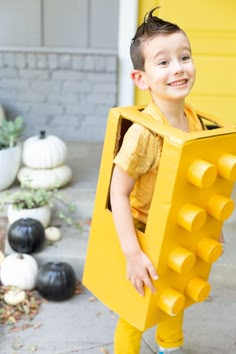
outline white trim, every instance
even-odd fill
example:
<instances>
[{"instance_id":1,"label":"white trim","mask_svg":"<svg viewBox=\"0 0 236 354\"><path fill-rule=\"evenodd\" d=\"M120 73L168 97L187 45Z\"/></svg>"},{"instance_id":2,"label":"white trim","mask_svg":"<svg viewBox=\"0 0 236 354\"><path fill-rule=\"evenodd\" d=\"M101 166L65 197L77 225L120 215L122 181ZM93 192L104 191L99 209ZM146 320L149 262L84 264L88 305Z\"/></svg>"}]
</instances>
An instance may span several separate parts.
<instances>
[{"instance_id":1,"label":"white trim","mask_svg":"<svg viewBox=\"0 0 236 354\"><path fill-rule=\"evenodd\" d=\"M118 47L118 106L126 106L133 105L134 101L134 86L133 82L130 78L130 72L132 69L132 65L129 52L130 50L130 44L131 40L135 33L137 25L138 7L138 0L120 0L119 15Z\"/></svg>"}]
</instances>

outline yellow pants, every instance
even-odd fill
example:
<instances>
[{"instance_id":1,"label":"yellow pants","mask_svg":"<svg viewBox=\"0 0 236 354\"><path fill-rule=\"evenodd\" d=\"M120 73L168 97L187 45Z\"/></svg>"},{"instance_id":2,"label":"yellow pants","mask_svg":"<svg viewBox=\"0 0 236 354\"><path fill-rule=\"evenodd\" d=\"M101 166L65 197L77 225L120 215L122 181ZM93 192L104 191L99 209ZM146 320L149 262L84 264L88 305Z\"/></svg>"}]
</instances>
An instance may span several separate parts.
<instances>
[{"instance_id":1,"label":"yellow pants","mask_svg":"<svg viewBox=\"0 0 236 354\"><path fill-rule=\"evenodd\" d=\"M124 320L120 318L118 321L117 326L115 331L114 344L114 354L139 354L140 352L141 341L143 332L134 327L130 324ZM156 335L156 340L159 346L166 348L172 348L181 346L183 343L183 334L182 330L183 316L183 312L174 317L170 317L169 319L159 323L157 328Z\"/></svg>"}]
</instances>

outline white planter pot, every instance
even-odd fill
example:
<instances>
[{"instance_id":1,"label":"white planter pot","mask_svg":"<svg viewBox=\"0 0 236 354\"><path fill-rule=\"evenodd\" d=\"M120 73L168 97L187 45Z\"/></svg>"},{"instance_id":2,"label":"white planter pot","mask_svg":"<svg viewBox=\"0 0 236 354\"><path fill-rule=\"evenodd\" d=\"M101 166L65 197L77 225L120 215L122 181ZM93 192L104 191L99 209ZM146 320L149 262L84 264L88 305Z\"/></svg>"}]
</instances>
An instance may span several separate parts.
<instances>
[{"instance_id":1,"label":"white planter pot","mask_svg":"<svg viewBox=\"0 0 236 354\"><path fill-rule=\"evenodd\" d=\"M12 185L15 179L21 163L21 147L22 146L18 145L14 147L1 150L0 151L0 190L4 190Z\"/></svg>"},{"instance_id":2,"label":"white planter pot","mask_svg":"<svg viewBox=\"0 0 236 354\"><path fill-rule=\"evenodd\" d=\"M32 218L40 221L44 227L45 228L48 226L51 218L51 208L47 205L38 208L17 210L11 205L9 205L7 212L7 213L9 224L11 224L17 220L21 218Z\"/></svg>"}]
</instances>

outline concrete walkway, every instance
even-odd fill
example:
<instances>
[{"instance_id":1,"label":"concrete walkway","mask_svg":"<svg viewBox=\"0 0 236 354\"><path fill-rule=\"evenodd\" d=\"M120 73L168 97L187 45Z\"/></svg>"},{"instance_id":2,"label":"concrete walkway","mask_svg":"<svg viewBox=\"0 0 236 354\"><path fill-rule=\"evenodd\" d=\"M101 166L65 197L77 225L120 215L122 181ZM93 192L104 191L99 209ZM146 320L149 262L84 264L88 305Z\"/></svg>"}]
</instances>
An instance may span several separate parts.
<instances>
[{"instance_id":1,"label":"concrete walkway","mask_svg":"<svg viewBox=\"0 0 236 354\"><path fill-rule=\"evenodd\" d=\"M0 326L1 335L0 348L0 354L25 354L29 353L48 354L70 354L74 353L89 354L102 353L113 354L113 334L116 323L117 316L97 300L84 288L83 293L75 296L70 300L58 303L48 302L43 303L38 315L32 320L30 328L23 330L22 326L30 321L17 322L17 330L12 332L12 328L8 326ZM210 282L212 286L211 296L206 302L193 306L185 311L185 349L188 354L224 354L236 353L236 279L235 275L236 269L236 237L235 233L236 223L236 213L231 217L225 224L224 229L226 241L225 253L214 266L211 275ZM66 200L76 201L78 208L78 218L84 220L91 218L102 149L102 145L97 143L80 143L76 142L68 144L69 152L68 163L73 169L73 180L70 186L63 189ZM73 228L63 227L63 236L61 240L53 245L49 246L35 256L40 265L50 260L66 261L72 265L76 272L78 279L82 278L83 268L86 252L89 231L89 227L86 223L82 234ZM154 336L155 329L153 328L144 333L141 354L152 354L157 352ZM10 250L8 244L6 249L9 254ZM232 197L236 200L235 190Z\"/></svg>"}]
</instances>

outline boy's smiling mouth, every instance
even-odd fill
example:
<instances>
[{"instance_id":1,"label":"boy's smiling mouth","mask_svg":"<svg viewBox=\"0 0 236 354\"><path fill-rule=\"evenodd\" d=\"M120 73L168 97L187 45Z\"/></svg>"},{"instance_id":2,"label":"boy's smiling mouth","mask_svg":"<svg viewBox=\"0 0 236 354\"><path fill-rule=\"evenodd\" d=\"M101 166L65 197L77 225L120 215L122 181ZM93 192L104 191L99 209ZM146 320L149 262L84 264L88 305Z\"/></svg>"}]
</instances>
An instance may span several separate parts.
<instances>
[{"instance_id":1,"label":"boy's smiling mouth","mask_svg":"<svg viewBox=\"0 0 236 354\"><path fill-rule=\"evenodd\" d=\"M181 80L175 81L168 84L170 86L180 86L186 84L188 80L187 79L183 79Z\"/></svg>"}]
</instances>

